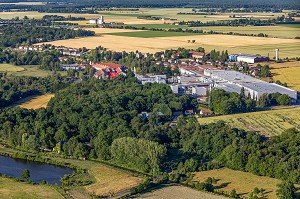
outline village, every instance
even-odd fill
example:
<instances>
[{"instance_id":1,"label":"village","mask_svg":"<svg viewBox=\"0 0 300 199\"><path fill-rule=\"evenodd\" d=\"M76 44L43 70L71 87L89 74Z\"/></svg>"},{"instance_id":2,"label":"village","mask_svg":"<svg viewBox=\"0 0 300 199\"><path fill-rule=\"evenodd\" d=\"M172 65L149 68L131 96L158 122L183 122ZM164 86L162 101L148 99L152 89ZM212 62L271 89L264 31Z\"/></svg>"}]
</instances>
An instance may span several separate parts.
<instances>
[{"instance_id":1,"label":"village","mask_svg":"<svg viewBox=\"0 0 300 199\"><path fill-rule=\"evenodd\" d=\"M165 74L144 74L138 73L135 67L131 68L118 63L111 56L107 55L103 56L103 61L99 62L94 62L86 59L93 51L83 48L70 48L62 46L43 45L27 46L22 45L15 49L19 51L35 51L58 50L63 56L59 57L60 67L64 70L73 70L82 71L89 67L94 70L93 77L106 80L115 78L120 75L125 75L131 69L141 84L154 83L163 84L167 84L171 87L172 92L180 96L185 94L190 95L196 98L199 104L209 105L208 93L214 88L222 89L228 92L240 93L243 87L246 96L254 100L258 101L263 94L268 93L268 94L275 93L285 94L289 96L292 104L297 103L297 91L291 89L276 83L269 83L259 79L260 68L256 64L268 63L271 59L266 56L242 54L234 54L224 55L229 59L220 62L212 58L210 53L195 51L188 51L183 54L179 50L175 50L158 52L154 54L137 52L133 53L136 60L141 60L146 58L150 58L155 61L154 65L159 65L165 68L169 67L172 70L179 70L179 74L170 76ZM204 108L199 110L200 115L209 115L211 112ZM275 61L279 61L279 49L275 49ZM114 52L120 57L126 56L130 53L124 52L119 53ZM186 115L194 114L193 110L187 110ZM98 50L105 53L106 49ZM73 79L79 79L79 77L74 76Z\"/></svg>"}]
</instances>

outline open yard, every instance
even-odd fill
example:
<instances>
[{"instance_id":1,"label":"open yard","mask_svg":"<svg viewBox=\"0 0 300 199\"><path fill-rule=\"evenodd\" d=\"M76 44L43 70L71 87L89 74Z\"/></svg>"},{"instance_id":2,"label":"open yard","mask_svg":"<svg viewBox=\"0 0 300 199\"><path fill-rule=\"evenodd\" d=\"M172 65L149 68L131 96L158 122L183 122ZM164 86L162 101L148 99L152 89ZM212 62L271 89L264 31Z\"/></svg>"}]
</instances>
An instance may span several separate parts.
<instances>
[{"instance_id":1,"label":"open yard","mask_svg":"<svg viewBox=\"0 0 300 199\"><path fill-rule=\"evenodd\" d=\"M288 87L289 87L296 90L300 92L300 61L293 61L295 62L276 63L270 64L272 75L273 73L273 78L275 81L278 80L282 82L283 83L287 83Z\"/></svg>"},{"instance_id":2,"label":"open yard","mask_svg":"<svg viewBox=\"0 0 300 199\"><path fill-rule=\"evenodd\" d=\"M15 198L22 199L47 199L45 198L54 199L63 199L64 197L54 188L50 186L46 185L33 185L22 182L17 182L12 179L7 178L3 177L0 177L0 198L11 199L17 199Z\"/></svg>"},{"instance_id":3,"label":"open yard","mask_svg":"<svg viewBox=\"0 0 300 199\"><path fill-rule=\"evenodd\" d=\"M15 103L13 106L17 106L22 108L31 109L45 108L52 97L54 97L54 94L44 94L46 95L36 96L31 96L23 99Z\"/></svg>"},{"instance_id":4,"label":"open yard","mask_svg":"<svg viewBox=\"0 0 300 199\"><path fill-rule=\"evenodd\" d=\"M274 110L258 112L246 113L221 116L201 118L199 120L200 124L206 124L222 120L229 124L231 127L243 129L251 131L256 131L267 136L278 135L288 128L292 128L294 127L300 130L300 108L294 108L292 109L288 109Z\"/></svg>"},{"instance_id":5,"label":"open yard","mask_svg":"<svg viewBox=\"0 0 300 199\"><path fill-rule=\"evenodd\" d=\"M195 198L204 199L224 199L225 197L220 196L202 192L184 186L180 186L179 185L175 186L167 186L153 191L148 193L143 194L140 196L139 196L135 198L144 199L197 199Z\"/></svg>"},{"instance_id":6,"label":"open yard","mask_svg":"<svg viewBox=\"0 0 300 199\"><path fill-rule=\"evenodd\" d=\"M197 181L201 182L205 181L209 177L214 177L218 182L213 186L219 186L219 189L224 191L229 192L234 188L240 196L245 197L251 192L253 191L255 187L261 189L261 188L265 189L266 198L271 199L277 199L276 195L277 185L281 181L276 179L267 177L259 176L250 173L232 170L225 168L220 169L212 170L209 171L197 172L194 174L193 181ZM300 187L296 185L298 188Z\"/></svg>"},{"instance_id":7,"label":"open yard","mask_svg":"<svg viewBox=\"0 0 300 199\"><path fill-rule=\"evenodd\" d=\"M270 38L240 36L224 35L199 35L167 32L141 31L134 31L122 30L121 34L119 29L113 29L106 31L108 29L104 29L102 34L100 28L96 36L92 37L79 38L73 39L48 42L54 45L60 45L79 48L84 46L90 49L93 49L99 46L102 46L115 51L134 51L138 50L142 52L148 52L152 53L163 50L168 49L181 47L192 48L204 47L208 51L214 49L222 51L227 49L231 53L245 53L266 55L270 54L271 59L275 54L275 48L280 48L280 56L285 57L295 57L299 56L300 46L300 40L292 39ZM187 40L195 40L195 43L188 43Z\"/></svg>"}]
</instances>

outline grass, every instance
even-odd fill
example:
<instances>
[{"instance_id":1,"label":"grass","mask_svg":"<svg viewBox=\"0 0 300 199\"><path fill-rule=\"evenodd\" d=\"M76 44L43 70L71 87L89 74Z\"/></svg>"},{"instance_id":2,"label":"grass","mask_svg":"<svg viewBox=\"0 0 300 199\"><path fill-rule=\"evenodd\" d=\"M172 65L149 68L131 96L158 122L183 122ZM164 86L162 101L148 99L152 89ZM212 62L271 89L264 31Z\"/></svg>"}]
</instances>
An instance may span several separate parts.
<instances>
[{"instance_id":1,"label":"grass","mask_svg":"<svg viewBox=\"0 0 300 199\"><path fill-rule=\"evenodd\" d=\"M52 187L48 185L34 185L22 182L18 182L12 179L7 178L3 177L0 177L0 198L11 199L17 198L20 199L47 199L45 198L54 199L60 199L64 198L59 192Z\"/></svg>"},{"instance_id":2,"label":"grass","mask_svg":"<svg viewBox=\"0 0 300 199\"><path fill-rule=\"evenodd\" d=\"M141 196L135 197L133 198L137 198L158 199L190 199L194 198L213 199L224 199L225 197L202 192L183 186L176 185L174 186L166 186L162 188L158 189L148 193L142 194Z\"/></svg>"},{"instance_id":3,"label":"grass","mask_svg":"<svg viewBox=\"0 0 300 199\"><path fill-rule=\"evenodd\" d=\"M82 187L75 187L70 190L71 195L88 195L93 193L97 195L102 196L112 195L115 193L123 192L127 192L130 188L135 187L143 181L143 177L135 175L131 172L116 168L111 166L105 165L99 162L93 161L86 161L69 159L55 158L55 160L70 163L84 169L87 169L94 182L93 184Z\"/></svg>"},{"instance_id":4,"label":"grass","mask_svg":"<svg viewBox=\"0 0 300 199\"><path fill-rule=\"evenodd\" d=\"M255 187L265 189L266 198L271 199L276 199L277 184L280 183L280 180L272 178L260 176L255 175L247 172L237 171L225 168L213 170L208 171L198 172L194 173L193 181L197 181L201 182L205 181L209 177L213 177L217 179L217 183L213 186L221 186L219 189L224 191L229 192L234 188L240 196L244 197L248 196L249 193L253 191Z\"/></svg>"},{"instance_id":5,"label":"grass","mask_svg":"<svg viewBox=\"0 0 300 199\"><path fill-rule=\"evenodd\" d=\"M129 25L137 28L150 28L165 29L175 29L180 28L184 29L188 28L188 26L180 25L174 25L166 23L162 24L133 24ZM116 26L120 26L122 25L118 25Z\"/></svg>"},{"instance_id":6,"label":"grass","mask_svg":"<svg viewBox=\"0 0 300 199\"><path fill-rule=\"evenodd\" d=\"M10 64L0 64L0 72L18 72L26 70L22 67L18 66L17 66Z\"/></svg>"},{"instance_id":7,"label":"grass","mask_svg":"<svg viewBox=\"0 0 300 199\"><path fill-rule=\"evenodd\" d=\"M31 65L17 66L10 64L0 64L0 72L7 72L8 75L23 76L27 76L42 77L46 77L50 75L52 75L52 73L51 71L43 70L39 69L39 66L35 65ZM63 76L67 75L66 74L66 71L59 71L59 73Z\"/></svg>"},{"instance_id":8,"label":"grass","mask_svg":"<svg viewBox=\"0 0 300 199\"><path fill-rule=\"evenodd\" d=\"M17 102L13 105L11 106L17 106L21 108L30 109L38 109L43 107L43 108L47 107L47 105L51 98L54 97L54 94L44 94L46 95L32 96L28 97L21 100Z\"/></svg>"},{"instance_id":9,"label":"grass","mask_svg":"<svg viewBox=\"0 0 300 199\"><path fill-rule=\"evenodd\" d=\"M270 64L272 75L273 73L273 80L278 80L282 82L283 83L287 83L288 87L289 87L296 90L300 92L300 61L293 61L295 62L276 63Z\"/></svg>"},{"instance_id":10,"label":"grass","mask_svg":"<svg viewBox=\"0 0 300 199\"><path fill-rule=\"evenodd\" d=\"M300 108L294 108L290 109L272 110L269 111L255 112L238 114L221 116L210 117L200 118L198 121L202 124L207 124L222 120L234 128L238 128L247 130L260 132L262 134L268 136L277 135L281 134L284 130L295 127L300 131Z\"/></svg>"},{"instance_id":11,"label":"grass","mask_svg":"<svg viewBox=\"0 0 300 199\"><path fill-rule=\"evenodd\" d=\"M114 33L109 33L110 35L121 36L130 37L147 38L164 37L184 36L190 36L195 35L197 34L186 33L180 32L176 32L158 31L139 31L137 32L132 32Z\"/></svg>"}]
</instances>

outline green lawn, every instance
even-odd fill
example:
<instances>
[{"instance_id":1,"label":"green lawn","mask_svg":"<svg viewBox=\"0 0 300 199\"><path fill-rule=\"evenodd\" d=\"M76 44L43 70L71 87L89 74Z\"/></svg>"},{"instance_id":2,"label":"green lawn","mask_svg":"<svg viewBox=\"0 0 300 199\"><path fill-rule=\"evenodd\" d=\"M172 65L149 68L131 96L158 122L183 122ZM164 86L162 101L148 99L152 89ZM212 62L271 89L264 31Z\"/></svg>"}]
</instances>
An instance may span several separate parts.
<instances>
[{"instance_id":1,"label":"green lawn","mask_svg":"<svg viewBox=\"0 0 300 199\"><path fill-rule=\"evenodd\" d=\"M53 187L48 185L34 185L23 182L18 182L12 179L7 178L3 177L0 177L0 198L11 199L47 199L45 198L54 199L61 199L65 198Z\"/></svg>"},{"instance_id":2,"label":"green lawn","mask_svg":"<svg viewBox=\"0 0 300 199\"><path fill-rule=\"evenodd\" d=\"M35 65L29 65L17 66L10 64L0 64L0 72L7 72L8 75L25 76L45 77L46 77L52 74L52 72L50 71L43 70L39 69L39 66ZM64 76L65 74L66 76L66 71L60 71L59 73Z\"/></svg>"},{"instance_id":3,"label":"green lawn","mask_svg":"<svg viewBox=\"0 0 300 199\"><path fill-rule=\"evenodd\" d=\"M15 66L10 64L0 64L0 72L17 72L24 71L24 68L19 66Z\"/></svg>"},{"instance_id":4,"label":"green lawn","mask_svg":"<svg viewBox=\"0 0 300 199\"><path fill-rule=\"evenodd\" d=\"M179 32L155 31L139 31L137 32L131 32L113 33L107 33L110 35L122 36L131 37L150 38L159 37L164 37L181 36L185 36L196 35L198 34L187 33Z\"/></svg>"},{"instance_id":5,"label":"green lawn","mask_svg":"<svg viewBox=\"0 0 300 199\"><path fill-rule=\"evenodd\" d=\"M127 26L131 26L138 28L144 28L142 27L149 28L165 29L175 29L180 28L184 29L188 28L188 26L180 25L175 25L164 23L166 24L133 24L131 25L131 24Z\"/></svg>"}]
</instances>

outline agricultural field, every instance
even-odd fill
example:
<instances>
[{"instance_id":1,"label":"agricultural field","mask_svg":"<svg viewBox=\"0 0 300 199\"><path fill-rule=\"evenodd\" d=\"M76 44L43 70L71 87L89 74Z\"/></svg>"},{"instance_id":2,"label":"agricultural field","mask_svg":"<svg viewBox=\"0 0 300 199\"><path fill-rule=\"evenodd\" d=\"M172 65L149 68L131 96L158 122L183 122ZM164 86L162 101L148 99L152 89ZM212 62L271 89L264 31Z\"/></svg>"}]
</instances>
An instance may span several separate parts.
<instances>
[{"instance_id":1,"label":"agricultural field","mask_svg":"<svg viewBox=\"0 0 300 199\"><path fill-rule=\"evenodd\" d=\"M44 94L46 95L35 96L31 96L23 99L15 103L11 106L16 106L21 108L30 109L36 109L43 108L47 107L47 105L51 98L54 97L54 94Z\"/></svg>"},{"instance_id":2,"label":"agricultural field","mask_svg":"<svg viewBox=\"0 0 300 199\"><path fill-rule=\"evenodd\" d=\"M175 185L177 186L167 186L153 191L148 193L142 194L141 196L135 197L133 198L144 199L189 199L193 198L212 199L223 199L226 197L211 194L199 191L183 186Z\"/></svg>"},{"instance_id":3,"label":"agricultural field","mask_svg":"<svg viewBox=\"0 0 300 199\"><path fill-rule=\"evenodd\" d=\"M217 184L213 186L221 186L220 190L224 191L229 192L234 188L240 196L245 197L254 190L255 187L265 189L266 197L264 198L272 199L276 199L277 184L280 183L280 180L272 178L261 176L257 176L253 174L245 172L232 170L225 168L220 169L212 170L194 173L193 181L203 182L209 177L213 177L217 180ZM300 185L296 185L298 188Z\"/></svg>"},{"instance_id":4,"label":"agricultural field","mask_svg":"<svg viewBox=\"0 0 300 199\"><path fill-rule=\"evenodd\" d=\"M104 196L111 195L115 193L127 193L131 188L136 186L144 181L142 176L138 176L129 171L119 169L94 161L85 161L72 159L52 158L57 161L65 162L70 163L84 169L87 169L94 182L93 184L82 187L73 187L68 193L74 196L82 195L82 199L87 197L83 197L93 193L100 196L100 195Z\"/></svg>"},{"instance_id":5,"label":"agricultural field","mask_svg":"<svg viewBox=\"0 0 300 199\"><path fill-rule=\"evenodd\" d=\"M272 75L273 73L273 80L278 80L284 83L287 83L288 87L289 87L296 90L300 92L300 61L294 61L294 62L274 63L270 64Z\"/></svg>"},{"instance_id":6,"label":"agricultural field","mask_svg":"<svg viewBox=\"0 0 300 199\"><path fill-rule=\"evenodd\" d=\"M228 33L230 32L244 34L256 34L263 33L269 35L269 37L288 38L294 39L295 37L300 36L300 29L298 24L294 24L296 25L292 25L286 26L287 25L281 26L283 25L277 26L241 26L237 27L225 26L216 26L204 27L200 27L190 28L194 30L212 31Z\"/></svg>"},{"instance_id":7,"label":"agricultural field","mask_svg":"<svg viewBox=\"0 0 300 199\"><path fill-rule=\"evenodd\" d=\"M110 33L109 35L121 36L126 37L131 37L146 38L163 37L167 37L182 36L186 36L197 35L195 34L180 32L174 32L156 31L140 31L138 32L132 32L114 33Z\"/></svg>"},{"instance_id":8,"label":"agricultural field","mask_svg":"<svg viewBox=\"0 0 300 199\"><path fill-rule=\"evenodd\" d=\"M54 199L63 199L64 197L54 188L50 186L46 185L34 185L22 182L18 182L12 179L7 178L3 177L0 177L0 198L11 199L16 199L14 198L23 199L47 199L45 198Z\"/></svg>"},{"instance_id":9,"label":"agricultural field","mask_svg":"<svg viewBox=\"0 0 300 199\"><path fill-rule=\"evenodd\" d=\"M274 110L267 111L255 112L238 114L221 116L210 117L200 118L199 119L200 124L207 124L219 121L221 120L224 121L232 127L237 128L243 129L251 131L255 131L266 136L271 136L280 134L285 130L293 127L300 130L300 108L292 108L288 109Z\"/></svg>"},{"instance_id":10,"label":"agricultural field","mask_svg":"<svg viewBox=\"0 0 300 199\"><path fill-rule=\"evenodd\" d=\"M90 49L93 49L99 46L105 47L111 50L120 51L135 51L155 53L155 52L167 49L182 47L189 48L194 48L203 47L208 51L214 49L222 51L227 49L231 53L243 53L267 55L270 54L271 59L275 53L275 48L280 48L280 56L285 57L295 57L299 56L300 46L300 40L290 39L268 38L241 36L223 35L201 35L177 33L167 32L143 31L145 32L135 31L121 30L125 33L121 33L116 29L111 29L108 32L101 34L100 33L93 37L78 38L66 40L62 40L50 42L46 42L55 45L60 45L79 48L84 46ZM195 40L195 43L188 43L187 40ZM166 36L166 34L173 35L174 36Z\"/></svg>"}]
</instances>

